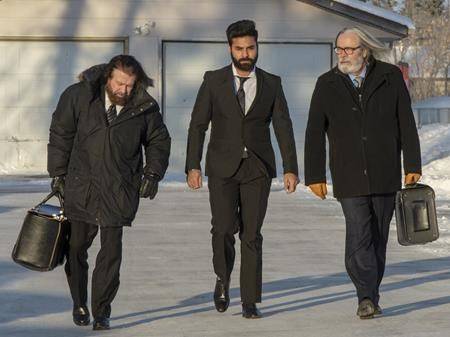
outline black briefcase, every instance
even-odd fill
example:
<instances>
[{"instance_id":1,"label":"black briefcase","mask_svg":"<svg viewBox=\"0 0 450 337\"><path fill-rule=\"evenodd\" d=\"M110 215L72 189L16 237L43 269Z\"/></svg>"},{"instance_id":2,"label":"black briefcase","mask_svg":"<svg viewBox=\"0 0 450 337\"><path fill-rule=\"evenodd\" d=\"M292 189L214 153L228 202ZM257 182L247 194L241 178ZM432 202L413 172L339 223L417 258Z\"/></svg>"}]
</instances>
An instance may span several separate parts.
<instances>
[{"instance_id":1,"label":"black briefcase","mask_svg":"<svg viewBox=\"0 0 450 337\"><path fill-rule=\"evenodd\" d=\"M398 242L402 245L408 245L423 244L437 240L439 236L439 232L436 213L435 198L435 194L433 190L430 186L423 184L411 184L396 193L396 205L395 210L397 230Z\"/></svg>"},{"instance_id":2,"label":"black briefcase","mask_svg":"<svg viewBox=\"0 0 450 337\"><path fill-rule=\"evenodd\" d=\"M63 199L58 192L52 192L40 203L28 211L24 221L12 253L12 259L17 263L29 269L40 271L49 271L60 265L64 262L65 256L68 249L68 241L70 233L70 227L69 223L64 215L63 204ZM54 196L58 196L59 206L47 204L47 201Z\"/></svg>"}]
</instances>

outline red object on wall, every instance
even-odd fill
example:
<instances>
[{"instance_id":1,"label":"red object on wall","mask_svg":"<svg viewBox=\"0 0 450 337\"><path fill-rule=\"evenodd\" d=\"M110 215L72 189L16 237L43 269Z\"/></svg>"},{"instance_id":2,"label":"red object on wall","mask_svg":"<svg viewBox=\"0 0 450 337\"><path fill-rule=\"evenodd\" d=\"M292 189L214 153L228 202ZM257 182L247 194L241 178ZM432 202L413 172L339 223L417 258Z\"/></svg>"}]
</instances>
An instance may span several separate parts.
<instances>
[{"instance_id":1,"label":"red object on wall","mask_svg":"<svg viewBox=\"0 0 450 337\"><path fill-rule=\"evenodd\" d=\"M397 65L398 67L401 71L403 75L403 78L405 82L408 89L409 89L409 64L404 62L399 62Z\"/></svg>"}]
</instances>

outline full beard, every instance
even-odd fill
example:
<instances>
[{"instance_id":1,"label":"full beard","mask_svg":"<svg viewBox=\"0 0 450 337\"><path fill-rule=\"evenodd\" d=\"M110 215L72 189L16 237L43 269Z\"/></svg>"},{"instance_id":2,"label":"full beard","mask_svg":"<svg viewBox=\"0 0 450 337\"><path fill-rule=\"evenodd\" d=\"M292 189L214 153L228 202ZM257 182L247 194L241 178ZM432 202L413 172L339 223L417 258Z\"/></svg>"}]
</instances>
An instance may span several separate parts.
<instances>
[{"instance_id":1,"label":"full beard","mask_svg":"<svg viewBox=\"0 0 450 337\"><path fill-rule=\"evenodd\" d=\"M364 63L364 59L354 63L350 63L340 64L342 63L338 62L338 69L342 72L346 74L351 74L356 73L362 69Z\"/></svg>"},{"instance_id":2,"label":"full beard","mask_svg":"<svg viewBox=\"0 0 450 337\"><path fill-rule=\"evenodd\" d=\"M126 104L129 100L130 96L126 94L123 96L122 96L115 94L108 84L106 84L106 90L108 97L110 101L113 105L125 106Z\"/></svg>"},{"instance_id":3,"label":"full beard","mask_svg":"<svg viewBox=\"0 0 450 337\"><path fill-rule=\"evenodd\" d=\"M246 71L247 72L252 70L257 62L258 57L257 55L254 59L250 58L245 58L237 59L232 55L231 54L232 61L235 67L240 70L242 71Z\"/></svg>"}]
</instances>

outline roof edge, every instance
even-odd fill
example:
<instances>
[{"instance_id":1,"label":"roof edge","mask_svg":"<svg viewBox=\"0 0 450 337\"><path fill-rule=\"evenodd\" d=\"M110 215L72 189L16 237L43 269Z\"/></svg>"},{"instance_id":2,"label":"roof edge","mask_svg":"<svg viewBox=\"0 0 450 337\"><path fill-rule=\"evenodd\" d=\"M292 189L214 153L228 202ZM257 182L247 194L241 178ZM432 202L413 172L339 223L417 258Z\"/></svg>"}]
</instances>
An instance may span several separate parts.
<instances>
[{"instance_id":1,"label":"roof edge","mask_svg":"<svg viewBox=\"0 0 450 337\"><path fill-rule=\"evenodd\" d=\"M297 0L297 1L311 5L344 17L349 18L360 23L374 27L392 34L401 39L407 37L409 29L414 29L414 25L410 19L394 12L366 3L361 3L362 6L352 6L351 1L339 0ZM390 17L378 15L367 11L363 6L367 8L372 7L377 10L378 14L382 14L380 12L392 13L399 18L403 18L405 20L394 20Z\"/></svg>"}]
</instances>

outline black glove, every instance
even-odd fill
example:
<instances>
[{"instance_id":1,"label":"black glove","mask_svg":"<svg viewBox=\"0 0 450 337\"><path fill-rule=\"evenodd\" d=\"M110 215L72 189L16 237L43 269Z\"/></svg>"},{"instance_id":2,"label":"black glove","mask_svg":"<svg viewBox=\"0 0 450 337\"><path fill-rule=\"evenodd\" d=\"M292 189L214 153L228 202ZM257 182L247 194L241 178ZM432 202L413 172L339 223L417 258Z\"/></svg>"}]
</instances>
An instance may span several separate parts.
<instances>
[{"instance_id":1,"label":"black glove","mask_svg":"<svg viewBox=\"0 0 450 337\"><path fill-rule=\"evenodd\" d=\"M145 174L143 178L141 184L139 193L141 198L147 198L147 196L150 200L154 199L158 191L158 184L160 180L159 176L155 174Z\"/></svg>"},{"instance_id":2,"label":"black glove","mask_svg":"<svg viewBox=\"0 0 450 337\"><path fill-rule=\"evenodd\" d=\"M65 177L65 176L58 176L53 178L51 182L51 188L53 192L57 192L64 198Z\"/></svg>"}]
</instances>

